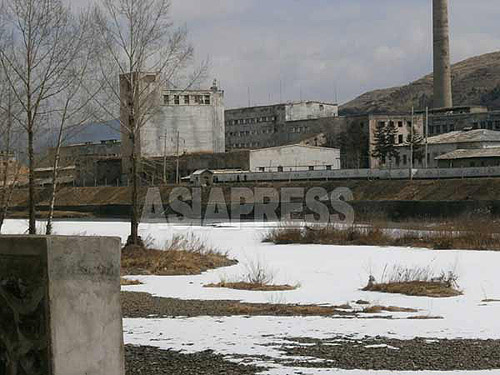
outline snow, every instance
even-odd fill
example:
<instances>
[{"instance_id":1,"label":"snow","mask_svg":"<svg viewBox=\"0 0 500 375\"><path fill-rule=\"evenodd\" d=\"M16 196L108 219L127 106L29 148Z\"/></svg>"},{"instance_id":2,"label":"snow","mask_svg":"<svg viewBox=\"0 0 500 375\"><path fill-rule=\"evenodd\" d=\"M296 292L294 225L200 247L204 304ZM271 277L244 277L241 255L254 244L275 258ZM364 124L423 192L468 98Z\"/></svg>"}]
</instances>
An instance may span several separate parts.
<instances>
[{"instance_id":1,"label":"snow","mask_svg":"<svg viewBox=\"0 0 500 375\"><path fill-rule=\"evenodd\" d=\"M361 338L365 336L381 336L403 339L418 337L434 338L449 338L500 339L500 303L483 303L482 300L500 298L500 279L498 275L500 252L474 251L434 251L423 249L308 245L277 245L261 243L262 237L271 226L260 223L247 223L236 225L221 225L209 227L190 227L156 224L140 225L142 238L153 237L158 247L175 234L193 233L240 261L238 265L208 272L197 276L154 277L136 276L144 285L124 287L125 290L150 292L152 295L185 299L238 300L249 302L339 305L362 299L374 304L417 308L419 313L384 313L398 319L354 319L307 317L207 317L151 319L124 319L125 339L127 343L152 345L160 348L182 350L192 352L210 349L225 355L244 354L248 356L263 355L278 357L284 355L276 349L265 345L271 343L282 343L285 337L303 337L326 338L350 335ZM454 270L459 278L458 282L465 295L457 297L438 299L366 292L360 290L366 283L370 274L380 278L385 268L389 269L396 265L405 267L426 266L437 272ZM300 284L298 290L283 292L256 292L211 288L203 288L204 284L241 278L251 263L260 263L275 276L275 283ZM123 242L128 234L129 224L118 221L57 221L55 225L55 232L62 235L79 234L120 236ZM333 373L350 375L389 374L383 371L343 371L300 368L300 373L307 374ZM25 233L26 222L22 220L7 220L3 233ZM295 374L295 369L279 367L269 370L269 374ZM419 320L404 319L411 315L440 316L445 319ZM495 372L481 371L477 372L460 372L464 374L490 374ZM445 374L425 371L426 374ZM414 374L410 372L397 372L401 374Z\"/></svg>"}]
</instances>

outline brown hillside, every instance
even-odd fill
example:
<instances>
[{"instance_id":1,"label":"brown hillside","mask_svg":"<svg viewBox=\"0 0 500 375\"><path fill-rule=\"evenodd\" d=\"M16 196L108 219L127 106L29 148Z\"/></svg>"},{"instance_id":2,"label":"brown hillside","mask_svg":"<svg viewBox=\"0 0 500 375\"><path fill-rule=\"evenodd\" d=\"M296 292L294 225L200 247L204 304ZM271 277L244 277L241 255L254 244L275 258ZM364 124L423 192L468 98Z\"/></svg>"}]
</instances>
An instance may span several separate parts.
<instances>
[{"instance_id":1,"label":"brown hillside","mask_svg":"<svg viewBox=\"0 0 500 375\"><path fill-rule=\"evenodd\" d=\"M500 52L495 52L467 59L452 66L452 80L454 105L483 105L493 109L500 109ZM368 92L341 106L341 114L380 113L405 112L410 111L412 106L418 109L432 106L433 76L431 74L407 85Z\"/></svg>"}]
</instances>

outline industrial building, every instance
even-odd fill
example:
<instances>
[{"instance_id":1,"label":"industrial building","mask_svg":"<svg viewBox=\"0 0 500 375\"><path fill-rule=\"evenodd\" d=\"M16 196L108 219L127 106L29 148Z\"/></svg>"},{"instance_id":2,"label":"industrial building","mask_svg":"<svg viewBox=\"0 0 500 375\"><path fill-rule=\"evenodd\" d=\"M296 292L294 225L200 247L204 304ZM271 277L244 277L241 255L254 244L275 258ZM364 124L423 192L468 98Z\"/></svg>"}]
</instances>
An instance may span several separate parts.
<instances>
[{"instance_id":1,"label":"industrial building","mask_svg":"<svg viewBox=\"0 0 500 375\"><path fill-rule=\"evenodd\" d=\"M249 156L250 172L281 172L304 171L341 169L340 156L340 149L301 145L287 145L255 150L250 151Z\"/></svg>"},{"instance_id":2,"label":"industrial building","mask_svg":"<svg viewBox=\"0 0 500 375\"><path fill-rule=\"evenodd\" d=\"M322 119L327 120L338 116L338 105L334 104L312 101L303 101L299 102L225 110L225 126L226 150L243 149L255 149L285 145L298 142L305 137L322 132L327 121L318 121Z\"/></svg>"},{"instance_id":3,"label":"industrial building","mask_svg":"<svg viewBox=\"0 0 500 375\"><path fill-rule=\"evenodd\" d=\"M449 132L467 129L477 129L500 130L500 111L489 111L488 108L481 106L469 106L465 107L457 107L446 109L431 110L429 113L429 135L432 136L442 134Z\"/></svg>"},{"instance_id":4,"label":"industrial building","mask_svg":"<svg viewBox=\"0 0 500 375\"><path fill-rule=\"evenodd\" d=\"M96 178L97 174L98 162L103 159L116 158L121 158L121 142L118 140L103 140L99 142L91 142L67 145L60 147L59 154L59 168L74 167L74 183L81 186L89 185L93 185L97 183ZM40 170L40 174L48 173L47 169L53 167L56 150L56 148L49 148L48 153L38 164ZM110 178L109 183L117 184L117 181ZM40 179L49 178L41 176Z\"/></svg>"},{"instance_id":5,"label":"industrial building","mask_svg":"<svg viewBox=\"0 0 500 375\"><path fill-rule=\"evenodd\" d=\"M414 168L422 168L426 167L431 168L472 167L497 166L494 154L500 150L495 147L500 147L500 132L484 129L455 131L427 138L427 162L424 160L415 162ZM401 145L399 151L401 163L398 167L405 168L409 168L410 153L410 149L408 145ZM481 160L481 158L489 158L489 161ZM425 150L425 143L421 147Z\"/></svg>"},{"instance_id":6,"label":"industrial building","mask_svg":"<svg viewBox=\"0 0 500 375\"><path fill-rule=\"evenodd\" d=\"M218 89L216 80L209 90L182 90L163 88L159 82L158 73L137 73L141 82L144 87L143 91L150 93L144 97L143 111L147 114L142 113L138 109L136 116L142 116L142 122L138 130L136 145L136 154L139 158L148 159L190 153L221 153L225 151L224 127L224 92ZM132 150L132 142L130 136L129 110L128 106L122 106L121 112L123 170L124 174L130 174L130 157ZM126 103L130 96L128 75L122 75L120 93L123 102Z\"/></svg>"}]
</instances>

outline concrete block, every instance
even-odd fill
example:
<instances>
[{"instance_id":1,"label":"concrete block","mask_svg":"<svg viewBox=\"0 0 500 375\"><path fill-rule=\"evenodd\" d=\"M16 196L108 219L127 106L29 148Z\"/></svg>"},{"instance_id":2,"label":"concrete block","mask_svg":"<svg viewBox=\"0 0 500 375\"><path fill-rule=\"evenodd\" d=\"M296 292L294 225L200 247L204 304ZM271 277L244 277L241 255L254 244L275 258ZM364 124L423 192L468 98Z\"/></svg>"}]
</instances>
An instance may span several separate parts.
<instances>
[{"instance_id":1,"label":"concrete block","mask_svg":"<svg viewBox=\"0 0 500 375\"><path fill-rule=\"evenodd\" d=\"M0 375L125 375L122 320L120 299L120 240L116 238L95 237L29 236L0 236Z\"/></svg>"}]
</instances>

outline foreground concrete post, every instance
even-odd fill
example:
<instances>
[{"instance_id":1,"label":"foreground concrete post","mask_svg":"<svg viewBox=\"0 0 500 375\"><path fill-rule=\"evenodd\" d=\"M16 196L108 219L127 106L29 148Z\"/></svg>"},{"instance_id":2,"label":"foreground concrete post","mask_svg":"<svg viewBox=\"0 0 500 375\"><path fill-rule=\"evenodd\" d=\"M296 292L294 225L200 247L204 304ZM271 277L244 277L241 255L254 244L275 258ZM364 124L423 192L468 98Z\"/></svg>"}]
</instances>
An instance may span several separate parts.
<instances>
[{"instance_id":1,"label":"foreground concrete post","mask_svg":"<svg viewBox=\"0 0 500 375\"><path fill-rule=\"evenodd\" d=\"M120 300L120 240L116 238L82 237L0 236L0 375L124 375L123 333Z\"/></svg>"}]
</instances>

